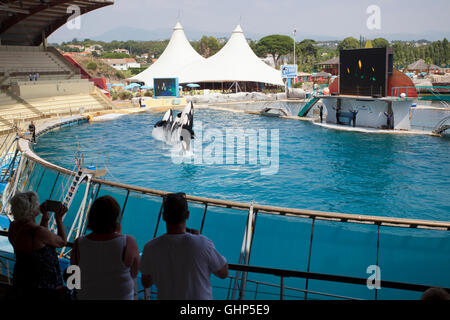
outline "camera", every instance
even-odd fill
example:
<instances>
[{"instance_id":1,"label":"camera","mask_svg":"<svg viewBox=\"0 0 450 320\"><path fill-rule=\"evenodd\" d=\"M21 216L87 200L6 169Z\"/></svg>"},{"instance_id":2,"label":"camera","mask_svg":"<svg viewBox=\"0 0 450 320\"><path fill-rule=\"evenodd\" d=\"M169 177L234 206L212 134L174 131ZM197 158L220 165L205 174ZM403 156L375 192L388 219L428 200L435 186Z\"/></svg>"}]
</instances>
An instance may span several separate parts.
<instances>
[{"instance_id":1,"label":"camera","mask_svg":"<svg viewBox=\"0 0 450 320\"><path fill-rule=\"evenodd\" d=\"M61 208L61 202L52 200L47 200L45 206L46 211L56 212L57 211Z\"/></svg>"}]
</instances>

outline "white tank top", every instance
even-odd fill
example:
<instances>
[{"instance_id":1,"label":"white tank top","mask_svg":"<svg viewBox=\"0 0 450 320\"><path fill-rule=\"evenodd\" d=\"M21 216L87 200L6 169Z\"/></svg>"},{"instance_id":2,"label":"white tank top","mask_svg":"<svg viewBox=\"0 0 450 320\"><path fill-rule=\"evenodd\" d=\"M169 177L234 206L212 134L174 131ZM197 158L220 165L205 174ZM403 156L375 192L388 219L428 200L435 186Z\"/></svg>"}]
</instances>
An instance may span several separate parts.
<instances>
[{"instance_id":1,"label":"white tank top","mask_svg":"<svg viewBox=\"0 0 450 320\"><path fill-rule=\"evenodd\" d=\"M130 268L125 266L123 262L123 256L126 245L126 234L106 241L99 241L91 240L86 237L82 237L78 240L79 254L79 265L81 272L81 288L78 292L78 299L83 300L134 300L134 281L130 273Z\"/></svg>"}]
</instances>

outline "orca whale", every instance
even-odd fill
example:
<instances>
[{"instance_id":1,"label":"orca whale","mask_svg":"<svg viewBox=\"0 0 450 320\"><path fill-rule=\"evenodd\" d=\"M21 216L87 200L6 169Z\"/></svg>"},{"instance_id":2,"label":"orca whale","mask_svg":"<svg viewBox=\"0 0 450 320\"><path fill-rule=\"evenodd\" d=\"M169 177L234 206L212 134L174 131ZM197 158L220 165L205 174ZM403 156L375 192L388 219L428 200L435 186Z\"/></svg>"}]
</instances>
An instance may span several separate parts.
<instances>
[{"instance_id":1,"label":"orca whale","mask_svg":"<svg viewBox=\"0 0 450 320\"><path fill-rule=\"evenodd\" d=\"M191 141L195 136L193 129L194 111L194 107L192 102L189 102L185 107L182 112L178 113L174 119L171 109L167 110L163 118L155 124L152 135L157 139L162 140L169 144L176 144L181 143L182 148L185 153L191 151ZM155 134L155 130L162 130L163 134Z\"/></svg>"}]
</instances>

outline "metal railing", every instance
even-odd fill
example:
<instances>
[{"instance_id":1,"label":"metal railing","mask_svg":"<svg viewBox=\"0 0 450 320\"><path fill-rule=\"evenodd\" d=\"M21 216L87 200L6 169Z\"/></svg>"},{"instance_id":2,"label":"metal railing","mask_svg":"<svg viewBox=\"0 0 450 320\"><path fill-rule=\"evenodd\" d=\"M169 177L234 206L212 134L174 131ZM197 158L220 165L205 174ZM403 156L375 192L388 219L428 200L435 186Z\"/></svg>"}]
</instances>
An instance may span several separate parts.
<instances>
[{"instance_id":1,"label":"metal railing","mask_svg":"<svg viewBox=\"0 0 450 320\"><path fill-rule=\"evenodd\" d=\"M357 298L322 292L307 290L286 286L284 280L287 278L296 278L310 280L316 280L346 284L351 284L367 286L367 279L363 278L345 276L328 274L308 272L254 266L238 264L229 264L229 270L247 273L264 274L279 277L280 283L277 284L254 280L247 279L239 284L239 291L242 293L238 296L241 301L244 297L244 292L254 294L255 301L258 294L262 294L278 296L272 292L257 291L260 286L267 286L279 289L279 299L282 300L286 297L286 290L304 294L304 297L293 295L287 295L291 298L303 299L308 293L327 297L348 300L361 300ZM380 280L379 285L380 288L386 288L419 292L423 292L433 286L427 285L390 281ZM8 262L15 262L15 259L0 254L0 263L4 265L8 271L13 269ZM228 290L227 300L233 300L231 287L233 281L239 282L240 278L229 276L229 286L220 288ZM256 284L256 290L251 290L245 289L245 282L250 282ZM0 230L0 236L7 237L9 232ZM10 284L12 272L5 275L8 279ZM71 248L74 244L69 242L65 245ZM144 298L148 298L148 294L144 294ZM144 290L140 290L139 293L144 293ZM450 291L449 287L445 289Z\"/></svg>"},{"instance_id":2,"label":"metal railing","mask_svg":"<svg viewBox=\"0 0 450 320\"><path fill-rule=\"evenodd\" d=\"M314 273L310 272L311 258L315 236L315 226L318 221L329 221L348 224L363 224L376 228L377 241L376 259L377 265L379 260L380 231L382 227L393 227L415 229L440 230L445 232L450 230L450 222L386 217L350 214L289 208L245 203L187 195L188 202L202 205L203 211L199 232L203 231L208 210L212 207L234 209L248 212L246 225L238 264L231 265L230 269L236 271L236 275L233 279L231 299L235 299L237 294L243 300L246 291L247 273L269 271L280 277L280 288L282 295L285 289L284 278L295 277L307 279L304 290L306 300L309 289L309 279L360 284L366 284L366 279ZM253 269L249 266L256 220L262 214L305 219L311 222L311 227L306 271L297 271L265 268L261 269ZM31 187L30 179L21 178L21 180L17 177L24 176L28 177L38 165L45 169L36 177L38 184L34 191L38 189L44 175L48 171L56 171L57 175L48 198L54 197L55 187L61 176L71 179L75 172L55 165L40 158L32 151L27 140L19 139L18 148L22 153L25 163L16 171L16 179L19 190L27 190ZM92 193L92 199L96 198L102 188L112 188L126 194L122 206L121 220L125 213L130 195L147 195L161 198L161 204L152 237L156 237L161 219L163 197L170 192L134 186L93 178L91 182L96 194ZM401 284L390 281L383 281L385 286L393 288L401 288L405 290L421 291L429 286L402 283ZM375 299L377 299L377 290L375 290Z\"/></svg>"},{"instance_id":3,"label":"metal railing","mask_svg":"<svg viewBox=\"0 0 450 320\"><path fill-rule=\"evenodd\" d=\"M407 86L403 87L391 87L391 97L401 99L401 94L405 92L405 98L403 99L408 99L412 98L420 100L423 100L430 95L434 96L438 100L444 100L443 92L447 95L450 94L450 87L442 86Z\"/></svg>"}]
</instances>

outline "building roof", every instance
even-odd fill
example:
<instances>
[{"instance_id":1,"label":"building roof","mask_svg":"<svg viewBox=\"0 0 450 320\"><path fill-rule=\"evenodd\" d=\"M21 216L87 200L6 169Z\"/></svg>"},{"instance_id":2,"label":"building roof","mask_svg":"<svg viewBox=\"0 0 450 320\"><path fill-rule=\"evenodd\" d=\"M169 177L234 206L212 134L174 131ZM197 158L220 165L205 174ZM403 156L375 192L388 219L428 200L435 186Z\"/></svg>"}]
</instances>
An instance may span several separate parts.
<instances>
[{"instance_id":1,"label":"building roof","mask_svg":"<svg viewBox=\"0 0 450 320\"><path fill-rule=\"evenodd\" d=\"M180 23L178 22L173 29L173 32L169 43L164 51L159 58L150 66L145 70L129 80L133 80L143 82L147 85L153 85L153 78L171 78L176 77L180 78L180 71L188 65L206 59L196 52L189 42Z\"/></svg>"},{"instance_id":2,"label":"building roof","mask_svg":"<svg viewBox=\"0 0 450 320\"><path fill-rule=\"evenodd\" d=\"M331 74L329 73L323 72L320 72L312 74L312 77L322 77L326 78L331 77Z\"/></svg>"},{"instance_id":3,"label":"building roof","mask_svg":"<svg viewBox=\"0 0 450 320\"><path fill-rule=\"evenodd\" d=\"M236 81L257 82L278 85L284 85L281 75L281 71L275 69L269 66L260 59L252 50L248 44L240 25L238 25L233 32L229 40L221 50L214 55L205 60L191 64L181 71L180 83L217 82L232 82Z\"/></svg>"},{"instance_id":4,"label":"building roof","mask_svg":"<svg viewBox=\"0 0 450 320\"><path fill-rule=\"evenodd\" d=\"M339 57L336 57L332 58L323 62L317 63L317 65L338 65L339 63Z\"/></svg>"},{"instance_id":5,"label":"building roof","mask_svg":"<svg viewBox=\"0 0 450 320\"><path fill-rule=\"evenodd\" d=\"M3 1L0 5L0 36L2 45L12 45L35 46L40 45L43 40L43 34L46 38L51 34L67 22L69 18L73 15L73 11L67 9L69 6L74 5L79 6L81 15L100 8L114 4L113 0L48 0L44 3L34 0L11 0L9 1Z\"/></svg>"},{"instance_id":6,"label":"building roof","mask_svg":"<svg viewBox=\"0 0 450 320\"><path fill-rule=\"evenodd\" d=\"M427 70L428 68L428 63L427 65L423 59L419 59L419 60L409 65L407 69L410 70Z\"/></svg>"}]
</instances>

